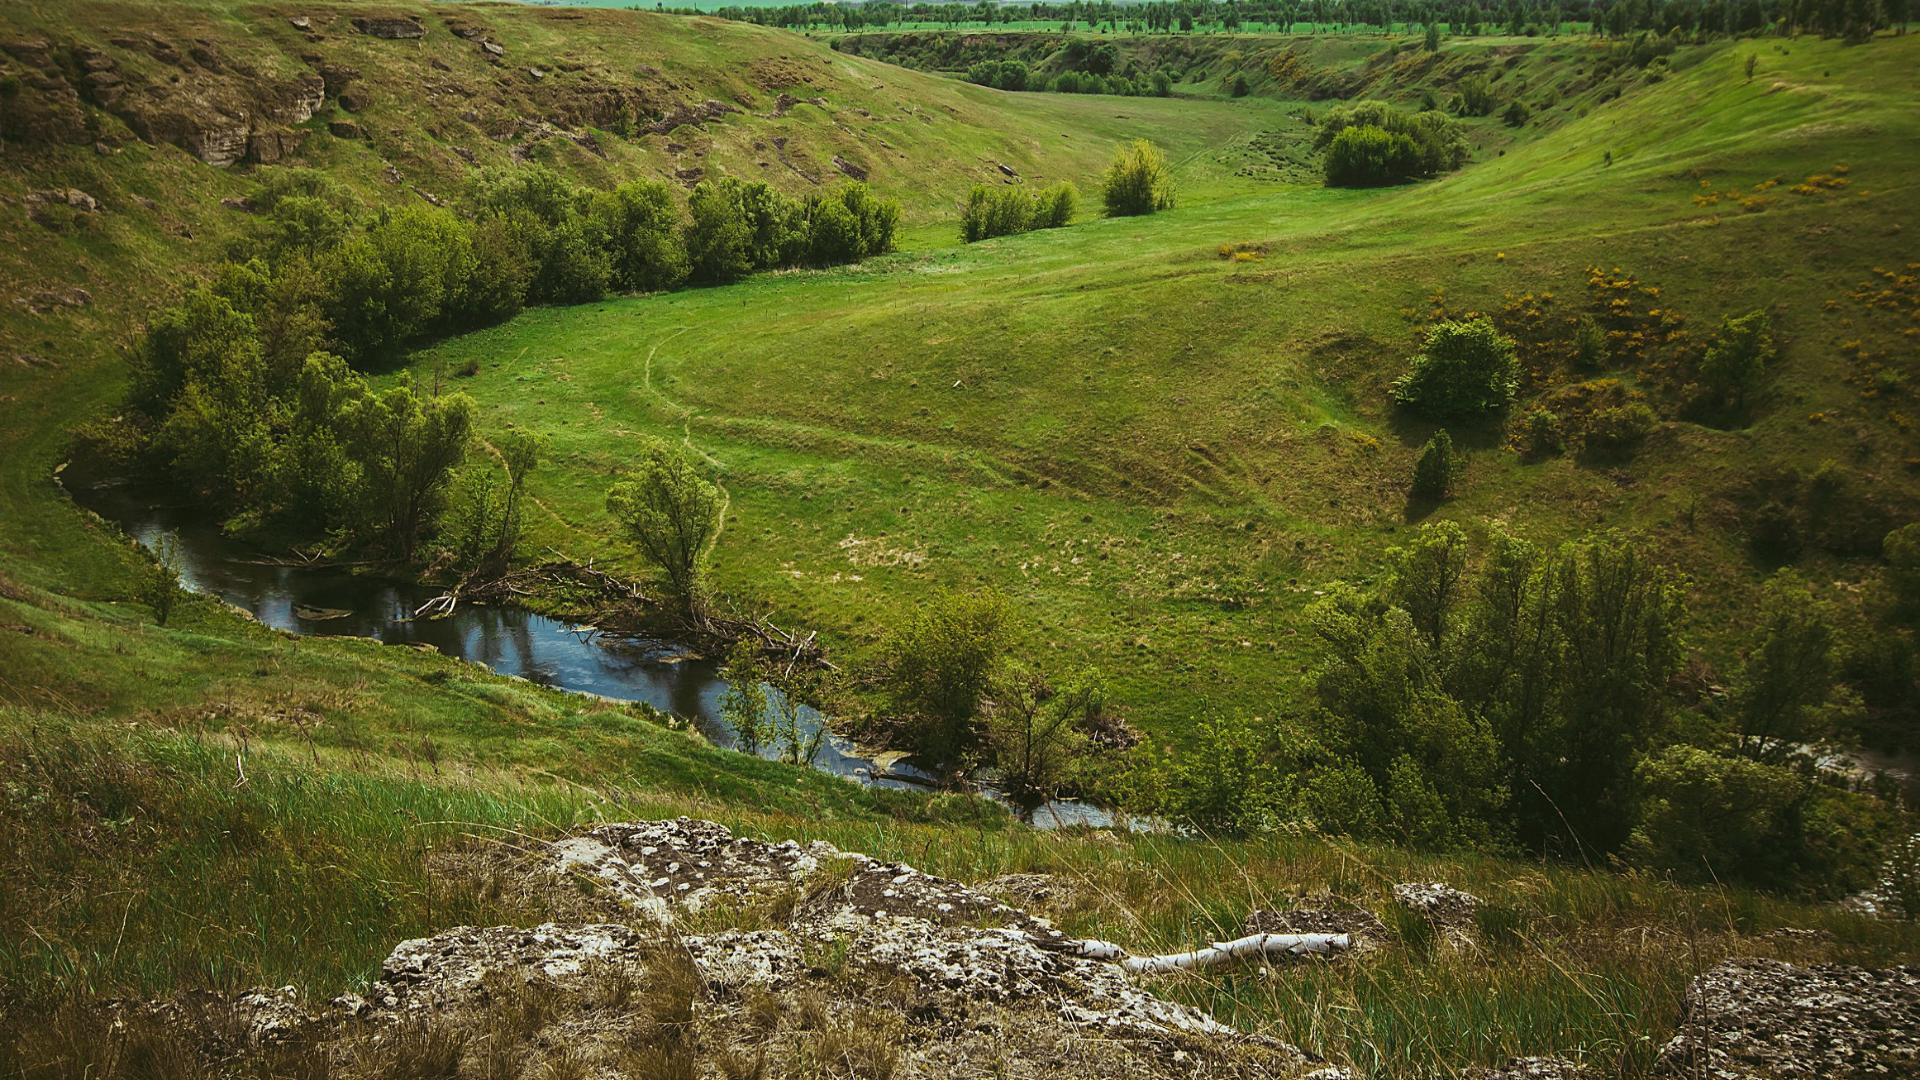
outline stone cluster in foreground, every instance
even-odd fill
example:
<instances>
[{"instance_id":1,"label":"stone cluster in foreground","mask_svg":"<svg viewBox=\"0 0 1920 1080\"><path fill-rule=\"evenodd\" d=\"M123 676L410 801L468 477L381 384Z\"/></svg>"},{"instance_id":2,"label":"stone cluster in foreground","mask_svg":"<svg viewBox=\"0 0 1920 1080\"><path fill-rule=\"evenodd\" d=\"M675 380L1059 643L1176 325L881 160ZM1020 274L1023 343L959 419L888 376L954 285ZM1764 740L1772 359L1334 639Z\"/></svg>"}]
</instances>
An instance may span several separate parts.
<instances>
[{"instance_id":1,"label":"stone cluster in foreground","mask_svg":"<svg viewBox=\"0 0 1920 1080\"><path fill-rule=\"evenodd\" d=\"M509 868L517 886L554 920L534 927L461 927L396 945L369 990L308 1010L291 987L221 999L222 1024L183 1001L143 1009L227 1043L228 1056L300 1052L323 1055L338 1075L378 1075L420 1048L565 1075L802 1075L1132 1077L1347 1077L1353 1074L1280 1041L1239 1033L1198 1009L1164 998L1110 962L1086 957L1045 920L968 886L824 844L769 843L736 836L718 824L684 819L601 826L541 847ZM1659 1056L1661 1076L1721 1078L1920 1075L1920 974L1741 960L1724 963L1694 981L1679 1032ZM1254 912L1250 929L1350 932L1353 964L1390 945L1378 918L1361 910ZM1470 946L1474 897L1436 882L1397 886L1395 901ZM1546 1057L1463 1073L1482 1080L1570 1080L1609 1072ZM1026 897L1049 887L1024 874L1003 893Z\"/></svg>"}]
</instances>

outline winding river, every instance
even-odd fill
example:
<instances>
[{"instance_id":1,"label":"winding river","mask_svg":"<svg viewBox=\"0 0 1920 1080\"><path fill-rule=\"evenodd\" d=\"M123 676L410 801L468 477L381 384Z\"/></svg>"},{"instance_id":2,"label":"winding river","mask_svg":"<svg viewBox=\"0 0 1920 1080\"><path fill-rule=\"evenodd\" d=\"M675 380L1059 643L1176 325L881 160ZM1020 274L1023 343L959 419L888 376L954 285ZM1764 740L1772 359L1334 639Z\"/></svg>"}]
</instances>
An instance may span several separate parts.
<instances>
[{"instance_id":1,"label":"winding river","mask_svg":"<svg viewBox=\"0 0 1920 1080\"><path fill-rule=\"evenodd\" d=\"M689 720L707 739L725 748L734 746L733 730L721 720L721 702L728 688L714 660L692 655L669 643L610 638L569 622L510 606L463 604L445 618L416 619L412 613L441 590L362 574L337 566L304 566L271 559L229 538L189 508L155 504L121 487L75 490L75 501L117 525L151 551L170 540L186 588L215 596L247 612L266 626L301 635L367 637L393 644L430 646L445 655L485 665L493 671L557 689L646 704ZM923 790L932 788L932 776L890 755L873 755L829 730L814 763L816 768L864 785ZM1037 827L1115 827L1117 817L1103 809L1077 800L1057 800L1035 814ZM809 708L801 716L810 736L826 719ZM777 758L777 749L764 746L762 756ZM998 799L990 785L982 793Z\"/></svg>"}]
</instances>

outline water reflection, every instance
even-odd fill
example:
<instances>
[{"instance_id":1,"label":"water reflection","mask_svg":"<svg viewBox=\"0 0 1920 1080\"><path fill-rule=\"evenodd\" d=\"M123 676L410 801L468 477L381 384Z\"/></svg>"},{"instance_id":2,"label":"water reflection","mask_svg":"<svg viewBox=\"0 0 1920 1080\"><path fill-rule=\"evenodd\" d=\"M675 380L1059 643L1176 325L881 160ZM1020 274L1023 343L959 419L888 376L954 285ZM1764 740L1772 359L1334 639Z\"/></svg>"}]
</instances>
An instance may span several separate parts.
<instances>
[{"instance_id":1,"label":"water reflection","mask_svg":"<svg viewBox=\"0 0 1920 1080\"><path fill-rule=\"evenodd\" d=\"M551 687L646 704L688 719L714 744L733 747L733 732L720 718L727 687L714 660L687 655L670 643L610 639L584 627L515 607L462 604L450 617L418 620L412 614L440 590L354 573L342 566L294 565L268 558L230 538L186 508L153 505L118 487L76 492L76 500L121 527L149 550L170 540L184 583L195 591L217 596L271 627L302 635L370 637L389 644L429 646L448 656L483 664L497 672ZM883 764L829 730L814 764L817 768L863 784L902 789L931 789L935 778L903 761ZM1034 823L1041 827L1113 827L1115 815L1089 804L1066 799L1041 808ZM810 737L825 721L817 711L802 709L803 737ZM764 745L760 755L777 760L781 748ZM990 786L983 793L1001 798Z\"/></svg>"}]
</instances>

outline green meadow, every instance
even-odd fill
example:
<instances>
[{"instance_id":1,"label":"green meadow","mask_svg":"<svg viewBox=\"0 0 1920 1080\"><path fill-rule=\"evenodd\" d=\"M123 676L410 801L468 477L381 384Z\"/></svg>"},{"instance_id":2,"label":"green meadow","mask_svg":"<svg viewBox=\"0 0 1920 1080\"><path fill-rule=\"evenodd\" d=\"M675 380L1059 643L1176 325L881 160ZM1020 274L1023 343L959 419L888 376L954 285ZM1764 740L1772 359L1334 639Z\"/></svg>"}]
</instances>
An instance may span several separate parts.
<instances>
[{"instance_id":1,"label":"green meadow","mask_svg":"<svg viewBox=\"0 0 1920 1080\"><path fill-rule=\"evenodd\" d=\"M1660 302L1702 329L1755 307L1773 310L1786 349L1757 422L1741 431L1670 421L1629 467L1595 467L1570 455L1535 463L1503 448L1500 431L1467 431L1470 466L1459 496L1438 512L1475 528L1494 520L1548 543L1611 527L1643 535L1694 581L1697 642L1713 655L1759 580L1733 505L1760 469L1821 464L1835 422L1858 434L1857 460L1889 493L1914 494L1895 410L1863 398L1840 339L1863 334L1885 349L1901 339L1846 298L1879 266L1899 265L1909 244L1885 224L1908 216L1913 48L1900 41L1855 57L1836 45L1733 46L1690 57L1684 71L1435 182L1381 191L1236 176L1254 154L1233 124L1164 132L1155 125L1194 114L1193 102L1010 94L1006 107L1051 122L1062 104L1115 113L1178 148L1179 208L1142 219L1084 219L1072 227L957 247L948 223L919 226L901 254L848 269L771 274L737 285L539 311L416 354L414 376L478 368L456 384L482 404L483 427L535 430L552 441L554 465L535 478L534 543L639 569L603 510L605 489L644 437L687 445L726 487L731 506L713 562L717 582L739 605L821 629L855 658L933 590L991 585L1013 597L1037 652L1106 673L1131 717L1173 740L1207 710L1262 712L1294 690L1307 653L1298 613L1335 578L1366 578L1411 526L1403 479L1432 427L1397 416L1386 397L1432 307L1493 311L1523 294L1551 294L1562 310L1585 303L1589 267L1616 268L1661 291ZM1311 137L1281 102L1216 103L1284 142ZM1749 190L1771 180L1774 193L1752 210L1697 204L1702 188ZM1788 188L1839 165L1850 186L1801 196ZM1741 53L1761 47L1769 76L1745 81ZM1836 592L1860 570L1836 564Z\"/></svg>"},{"instance_id":2,"label":"green meadow","mask_svg":"<svg viewBox=\"0 0 1920 1080\"><path fill-rule=\"evenodd\" d=\"M317 43L260 4L31 1L0 10L7 36L106 41L127 29L212 44L262 78L301 72L309 47L356 69L370 103L315 115L296 159L373 207L459 201L471 168L537 162L581 184L733 174L800 195L861 171L903 210L899 251L846 267L761 273L733 284L530 309L501 325L428 343L376 377L470 394L481 444L523 430L542 440L520 557L564 557L650 582L650 570L606 511L606 492L654 439L679 446L728 498L711 568L720 610L815 632L850 683L839 701L852 721L878 705L864 674L889 630L949 589L998 589L1019 623L1014 652L1058 676L1086 668L1153 748L1189 749L1203 717L1278 717L1311 695L1309 605L1344 582L1371 584L1422 522L1456 521L1478 540L1500 526L1547 544L1620 529L1688 581L1686 638L1697 671L1736 666L1769 565L1753 551L1754 509L1788 478L1835 471L1859 499L1904 522L1919 504L1913 311L1879 283L1912 273L1920 206L1920 36L1885 36L1866 46L1776 37L1685 46L1655 71L1598 79L1606 42L1447 42L1442 60L1500 69L1540 103L1527 123L1464 119L1474 159L1457 173L1397 187L1346 190L1321 184L1314 125L1329 109L1264 76L1239 100L1203 71L1166 99L1004 92L833 51L820 39L712 19L505 5L424 5L421 42L379 42L337 28L359 5L315 1ZM1398 1078L1552 1052L1637 1078L1676 1029L1688 980L1728 955L1886 966L1920 956L1920 930L1804 898L1674 881L1646 869L1464 852L1430 853L1288 827L1252 837L1032 831L980 798L873 790L708 745L670 716L530 685L428 651L270 631L209 597L188 597L161 627L138 595L151 562L119 531L75 506L58 482L77 433L122 409L129 353L152 314L210 276L257 226L245 208L280 166L213 168L93 110L101 143L0 144L4 293L84 285L85 305L0 305L0 1067L14 1031L55 1000L297 983L312 1001L367 984L396 940L460 924L532 923L549 915L486 876L485 865L590 822L693 814L769 839L820 839L973 883L1014 871L1055 874L1070 887L1048 914L1066 931L1157 951L1235 935L1250 909L1352 903L1392 918L1392 883L1441 879L1489 898L1479 949L1426 939L1361 963L1167 976L1152 988L1374 1076ZM1435 318L1479 311L1542 330L1513 416L1598 381L1656 404L1661 422L1630 459L1523 455L1500 421L1452 429L1468 460L1454 497L1436 508L1409 503L1408 478L1434 427L1392 407L1389 390ZM1669 373L1623 364L1575 373L1561 356L1566 325L1623 294L1707 337L1725 317L1767 309L1779 347L1749 425L1719 428L1683 417ZM962 245L958 216L972 186L1075 182L1081 210L1071 226ZM1100 215L1099 170L1136 137L1165 151L1179 192L1173 209L1134 219ZM1886 590L1877 553L1808 549L1798 569L1856 632ZM734 102L718 119L623 136L565 111L611 87L651 103ZM106 211L64 230L28 218L30 193L69 186L97 195ZM1391 41L1318 35L1307 56L1356 69ZM512 50L499 66L441 24L451 10ZM1380 91L1411 107L1429 86L1392 75Z\"/></svg>"}]
</instances>

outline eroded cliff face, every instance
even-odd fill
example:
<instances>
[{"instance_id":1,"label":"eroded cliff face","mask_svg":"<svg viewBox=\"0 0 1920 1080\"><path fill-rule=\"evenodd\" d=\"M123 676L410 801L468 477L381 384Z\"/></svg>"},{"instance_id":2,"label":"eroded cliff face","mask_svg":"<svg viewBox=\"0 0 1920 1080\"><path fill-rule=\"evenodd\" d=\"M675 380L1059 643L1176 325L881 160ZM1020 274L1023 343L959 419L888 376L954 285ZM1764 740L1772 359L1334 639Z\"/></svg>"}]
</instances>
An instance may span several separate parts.
<instances>
[{"instance_id":1,"label":"eroded cliff face","mask_svg":"<svg viewBox=\"0 0 1920 1080\"><path fill-rule=\"evenodd\" d=\"M898 157L883 133L886 124L916 120L911 108L892 118L850 101L833 105L817 91L828 87L862 99L881 88L834 71L825 50L774 51L792 44L743 27L629 12L426 7L410 11L329 6L249 9L226 21L160 4L104 3L63 22L15 22L0 12L0 139L27 147L95 146L105 155L132 141L179 148L211 166L270 165L293 159L310 138L363 140L413 183L444 184L475 165L512 163L557 150L584 160L608 158L610 140L631 145L656 174L696 178L708 171L709 124L742 113L776 122L809 105L821 144L804 155L776 154L761 132L743 129L722 142L731 167L792 186L867 174L881 158ZM833 120L830 132L818 130L843 110L867 131ZM729 38L725 49L703 39L717 35Z\"/></svg>"}]
</instances>

